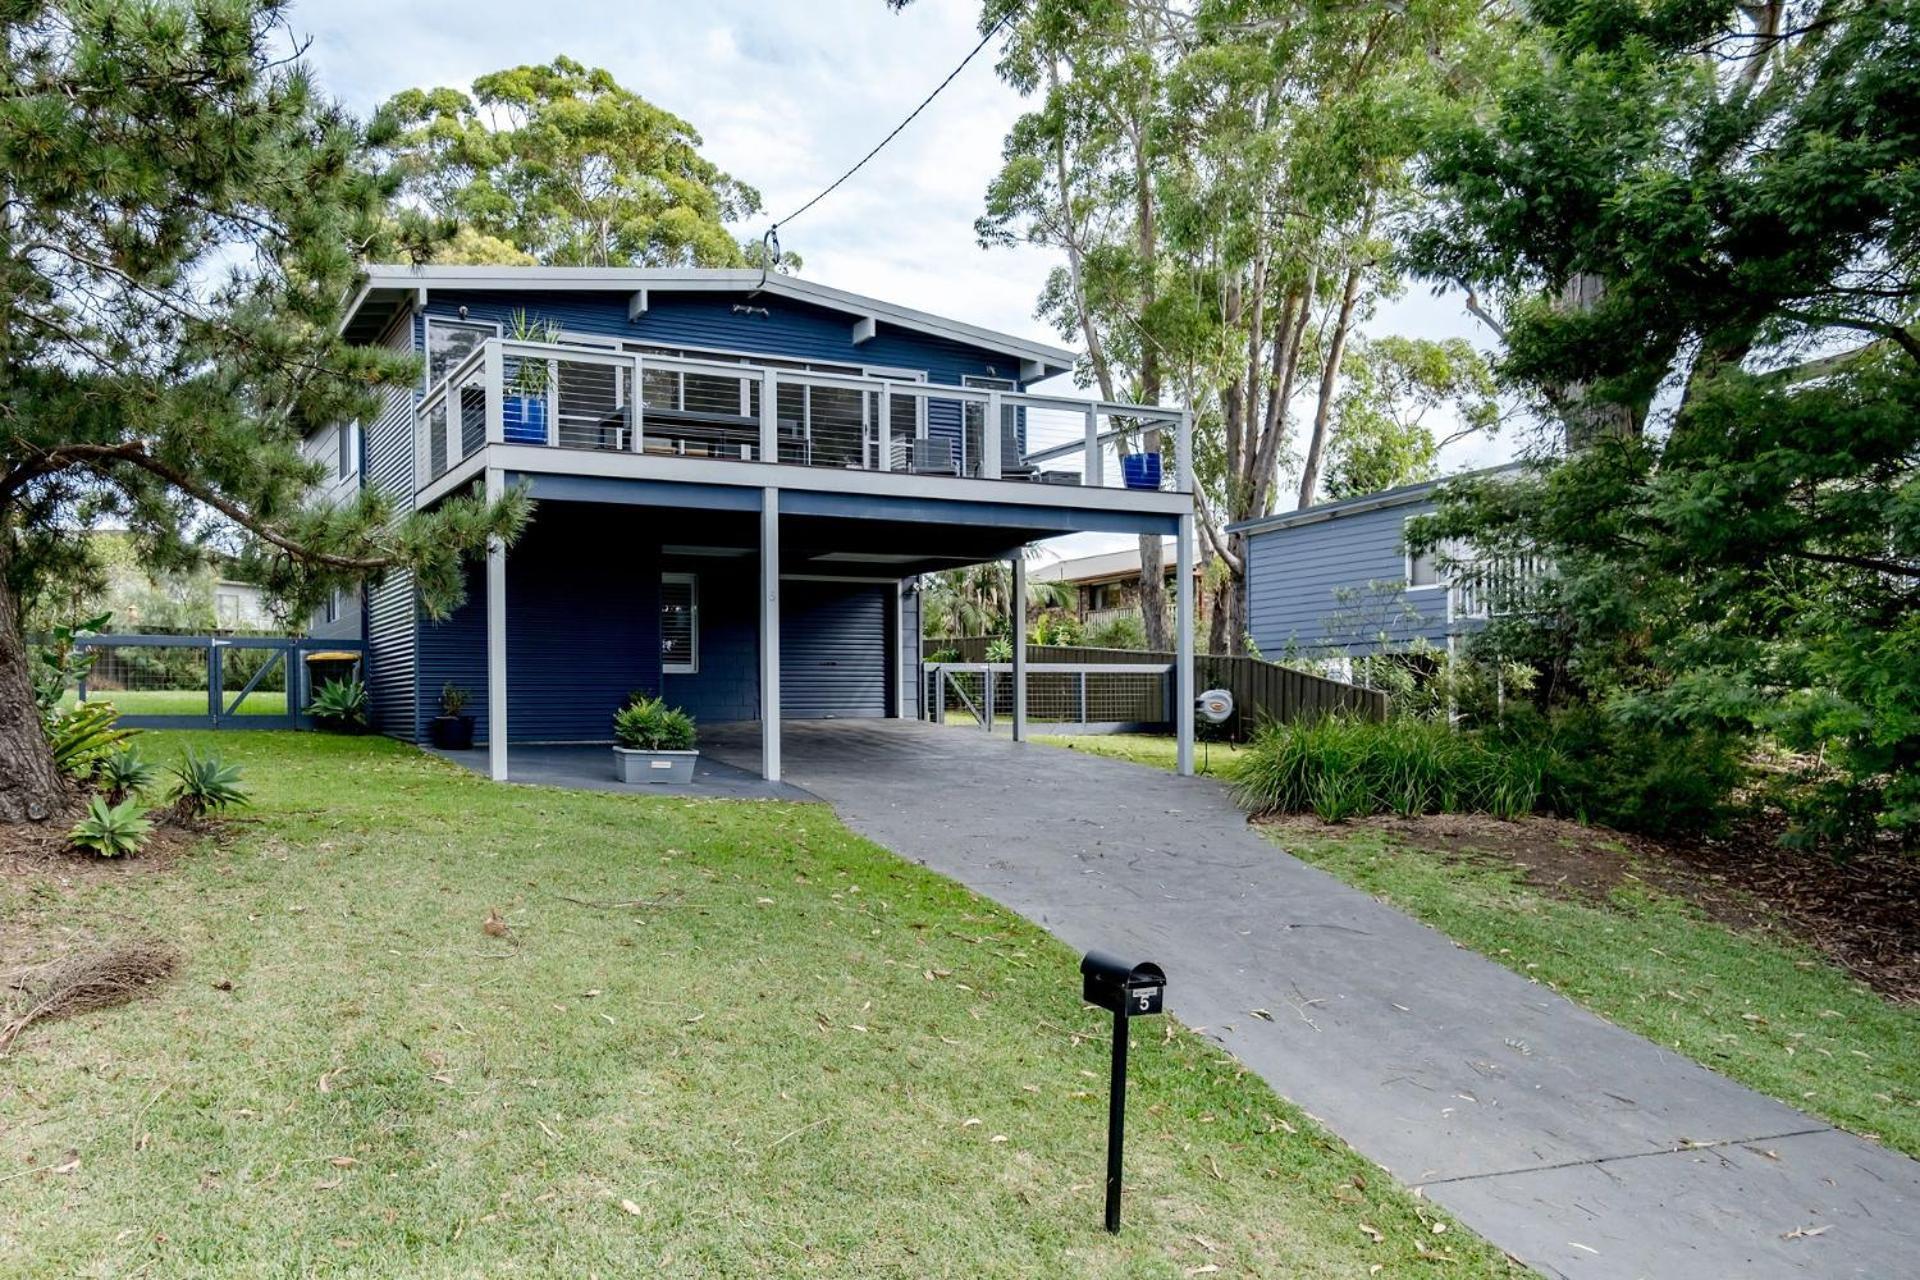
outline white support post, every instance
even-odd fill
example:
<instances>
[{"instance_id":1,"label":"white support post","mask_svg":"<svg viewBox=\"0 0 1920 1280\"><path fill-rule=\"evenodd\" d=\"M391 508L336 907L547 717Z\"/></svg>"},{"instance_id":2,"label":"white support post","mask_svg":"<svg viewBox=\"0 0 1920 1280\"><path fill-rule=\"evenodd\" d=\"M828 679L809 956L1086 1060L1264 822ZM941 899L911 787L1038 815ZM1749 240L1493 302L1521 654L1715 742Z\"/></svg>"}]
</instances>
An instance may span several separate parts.
<instances>
[{"instance_id":1,"label":"white support post","mask_svg":"<svg viewBox=\"0 0 1920 1280\"><path fill-rule=\"evenodd\" d=\"M1182 409L1177 427L1176 444L1176 490L1189 493L1194 491L1192 444L1192 416L1190 410Z\"/></svg>"},{"instance_id":2,"label":"white support post","mask_svg":"<svg viewBox=\"0 0 1920 1280\"><path fill-rule=\"evenodd\" d=\"M1086 411L1085 434L1085 451L1083 481L1086 486L1099 488L1103 485L1101 444L1099 438L1099 419L1097 406L1090 404Z\"/></svg>"},{"instance_id":3,"label":"white support post","mask_svg":"<svg viewBox=\"0 0 1920 1280\"><path fill-rule=\"evenodd\" d=\"M630 390L630 399L632 426L631 438L632 452L644 453L644 356L637 353L633 356L632 383Z\"/></svg>"},{"instance_id":4,"label":"white support post","mask_svg":"<svg viewBox=\"0 0 1920 1280\"><path fill-rule=\"evenodd\" d=\"M491 539L487 550L487 643L486 654L488 713L488 756L490 777L498 782L508 779L508 714L506 608L506 548L499 539ZM489 502L497 502L504 494L504 472L491 466L485 473L485 493Z\"/></svg>"},{"instance_id":5,"label":"white support post","mask_svg":"<svg viewBox=\"0 0 1920 1280\"><path fill-rule=\"evenodd\" d=\"M762 490L760 556L760 710L762 734L762 776L771 783L781 779L780 607L779 490L770 487Z\"/></svg>"},{"instance_id":6,"label":"white support post","mask_svg":"<svg viewBox=\"0 0 1920 1280\"><path fill-rule=\"evenodd\" d=\"M1001 394L998 390L991 390L985 404L979 472L980 478L999 479L1002 473L1002 453L1004 446L1002 441Z\"/></svg>"},{"instance_id":7,"label":"white support post","mask_svg":"<svg viewBox=\"0 0 1920 1280\"><path fill-rule=\"evenodd\" d=\"M778 445L778 373L768 368L763 374L761 386L760 427L760 462L779 462Z\"/></svg>"},{"instance_id":8,"label":"white support post","mask_svg":"<svg viewBox=\"0 0 1920 1280\"><path fill-rule=\"evenodd\" d=\"M1183 776L1194 775L1194 597L1193 564L1194 518L1190 513L1179 517L1176 574L1176 672L1173 710L1176 724L1178 772Z\"/></svg>"},{"instance_id":9,"label":"white support post","mask_svg":"<svg viewBox=\"0 0 1920 1280\"><path fill-rule=\"evenodd\" d=\"M895 677L895 718L904 719L911 718L909 711L911 678L910 673L916 669L919 654L911 651L905 627L905 605L906 587L903 581L895 585L892 615L893 641L896 648Z\"/></svg>"},{"instance_id":10,"label":"white support post","mask_svg":"<svg viewBox=\"0 0 1920 1280\"><path fill-rule=\"evenodd\" d=\"M1014 742L1025 742L1027 735L1027 636L1026 613L1026 566L1023 548L1011 558L1012 660L1012 694L1013 700L1012 731Z\"/></svg>"},{"instance_id":11,"label":"white support post","mask_svg":"<svg viewBox=\"0 0 1920 1280\"><path fill-rule=\"evenodd\" d=\"M889 386L883 383L878 393L878 405L879 421L877 425L877 436L879 452L878 469L884 472L893 470L891 395Z\"/></svg>"},{"instance_id":12,"label":"white support post","mask_svg":"<svg viewBox=\"0 0 1920 1280\"><path fill-rule=\"evenodd\" d=\"M494 339L487 342L483 365L485 404L485 440L490 444L504 443L504 361L499 341ZM457 404L458 388L449 388L448 404L451 411ZM450 411L448 415L450 424L457 418L458 414Z\"/></svg>"}]
</instances>

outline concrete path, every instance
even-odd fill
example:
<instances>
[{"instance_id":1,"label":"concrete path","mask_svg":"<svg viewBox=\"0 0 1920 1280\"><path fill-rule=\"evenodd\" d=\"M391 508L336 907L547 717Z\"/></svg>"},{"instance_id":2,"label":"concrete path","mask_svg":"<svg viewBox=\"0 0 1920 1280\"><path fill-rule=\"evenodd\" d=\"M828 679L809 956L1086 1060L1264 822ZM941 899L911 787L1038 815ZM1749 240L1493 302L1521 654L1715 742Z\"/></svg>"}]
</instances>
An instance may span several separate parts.
<instances>
[{"instance_id":1,"label":"concrete path","mask_svg":"<svg viewBox=\"0 0 1920 1280\"><path fill-rule=\"evenodd\" d=\"M831 803L852 828L1021 912L1078 949L1097 946L1161 963L1169 975L1168 1010L1207 1033L1364 1154L1450 1210L1485 1237L1550 1277L1603 1278L1920 1277L1920 1165L1760 1095L1598 1018L1286 854L1250 828L1219 785L1093 756L909 721L789 723L784 741L788 779ZM742 767L755 767L751 737L709 733L705 747Z\"/></svg>"}]
</instances>

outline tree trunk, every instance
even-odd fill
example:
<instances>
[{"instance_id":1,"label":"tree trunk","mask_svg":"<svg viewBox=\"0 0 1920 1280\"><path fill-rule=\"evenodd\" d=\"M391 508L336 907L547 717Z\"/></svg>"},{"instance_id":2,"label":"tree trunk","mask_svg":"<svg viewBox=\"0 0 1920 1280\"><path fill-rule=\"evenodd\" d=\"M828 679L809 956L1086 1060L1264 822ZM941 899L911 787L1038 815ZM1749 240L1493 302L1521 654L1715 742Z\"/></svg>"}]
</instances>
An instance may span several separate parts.
<instances>
[{"instance_id":1,"label":"tree trunk","mask_svg":"<svg viewBox=\"0 0 1920 1280\"><path fill-rule=\"evenodd\" d=\"M1349 267L1334 329L1322 372L1315 415L1302 472L1297 505L1302 508L1312 506L1318 486L1333 402L1354 312L1363 265L1356 263Z\"/></svg>"},{"instance_id":2,"label":"tree trunk","mask_svg":"<svg viewBox=\"0 0 1920 1280\"><path fill-rule=\"evenodd\" d=\"M1601 439L1609 437L1631 438L1639 435L1640 423L1632 408L1617 402L1594 398L1587 383L1574 381L1561 387L1566 449L1568 453L1578 452ZM1563 289L1557 305L1564 313L1590 312L1606 295L1605 279L1590 273L1579 273L1572 277Z\"/></svg>"},{"instance_id":3,"label":"tree trunk","mask_svg":"<svg viewBox=\"0 0 1920 1280\"><path fill-rule=\"evenodd\" d=\"M38 822L63 813L71 796L50 752L34 696L30 658L25 645L18 597L7 582L5 550L0 548L0 823Z\"/></svg>"}]
</instances>

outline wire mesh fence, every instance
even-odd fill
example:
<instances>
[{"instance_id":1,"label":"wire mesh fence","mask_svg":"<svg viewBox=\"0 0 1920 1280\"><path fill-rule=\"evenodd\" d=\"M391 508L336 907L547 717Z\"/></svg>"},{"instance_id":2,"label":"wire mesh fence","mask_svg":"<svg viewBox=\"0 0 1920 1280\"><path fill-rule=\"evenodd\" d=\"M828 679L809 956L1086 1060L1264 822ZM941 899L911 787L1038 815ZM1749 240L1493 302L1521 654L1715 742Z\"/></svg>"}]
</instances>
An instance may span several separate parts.
<instances>
[{"instance_id":1,"label":"wire mesh fence","mask_svg":"<svg viewBox=\"0 0 1920 1280\"><path fill-rule=\"evenodd\" d=\"M1029 725L1098 729L1161 728L1171 725L1173 665L1156 663L1132 664L1031 664L1027 670L1025 710ZM1016 705L1015 682L1011 664L965 663L933 663L926 666L928 717L943 722L972 722L990 728L998 721L1011 718Z\"/></svg>"}]
</instances>

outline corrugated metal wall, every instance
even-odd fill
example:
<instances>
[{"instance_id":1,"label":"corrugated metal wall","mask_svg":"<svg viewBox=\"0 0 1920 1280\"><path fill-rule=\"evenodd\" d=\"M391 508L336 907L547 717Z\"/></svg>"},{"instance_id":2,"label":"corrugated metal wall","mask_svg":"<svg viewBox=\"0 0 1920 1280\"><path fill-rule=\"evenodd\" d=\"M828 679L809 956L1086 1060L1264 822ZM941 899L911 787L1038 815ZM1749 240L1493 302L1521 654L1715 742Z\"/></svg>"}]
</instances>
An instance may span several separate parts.
<instances>
[{"instance_id":1,"label":"corrugated metal wall","mask_svg":"<svg viewBox=\"0 0 1920 1280\"><path fill-rule=\"evenodd\" d=\"M377 730L413 741L416 737L415 629L416 595L411 573L392 573L366 591L367 638L370 646L367 677L371 721ZM417 393L408 387L389 390L385 409L364 433L363 484L390 496L397 514L410 512L415 487L414 408ZM382 344L401 351L414 348L418 321L410 315L396 324Z\"/></svg>"},{"instance_id":2,"label":"corrugated metal wall","mask_svg":"<svg viewBox=\"0 0 1920 1280\"><path fill-rule=\"evenodd\" d=\"M782 718L878 718L890 716L892 633L895 586L789 580L782 582L781 669Z\"/></svg>"},{"instance_id":3,"label":"corrugated metal wall","mask_svg":"<svg viewBox=\"0 0 1920 1280\"><path fill-rule=\"evenodd\" d=\"M1390 588L1405 582L1404 524L1410 517L1431 512L1431 504L1423 501L1380 508L1307 524L1253 533L1249 538L1247 581L1249 630L1260 652L1275 659L1292 650L1313 651L1329 645L1349 647L1357 652L1372 648L1381 632L1391 644L1403 644L1420 635L1442 648L1445 644L1447 593L1444 589L1413 590L1397 596ZM1369 584L1382 584L1385 589L1369 589ZM1342 590L1353 598L1342 601Z\"/></svg>"},{"instance_id":4,"label":"corrugated metal wall","mask_svg":"<svg viewBox=\"0 0 1920 1280\"><path fill-rule=\"evenodd\" d=\"M663 562L664 571L692 573L696 579L699 637L699 671L689 674L663 674L664 697L705 724L758 719L758 558L694 557Z\"/></svg>"}]
</instances>

